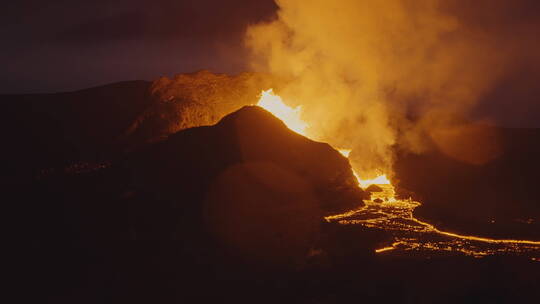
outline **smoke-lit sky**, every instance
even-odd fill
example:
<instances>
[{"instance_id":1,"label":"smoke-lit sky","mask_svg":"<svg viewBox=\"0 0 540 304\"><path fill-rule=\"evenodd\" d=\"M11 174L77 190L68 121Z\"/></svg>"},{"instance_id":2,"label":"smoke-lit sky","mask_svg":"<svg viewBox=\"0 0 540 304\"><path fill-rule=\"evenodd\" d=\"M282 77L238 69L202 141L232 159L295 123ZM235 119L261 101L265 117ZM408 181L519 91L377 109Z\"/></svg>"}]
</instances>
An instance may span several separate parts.
<instances>
[{"instance_id":1,"label":"smoke-lit sky","mask_svg":"<svg viewBox=\"0 0 540 304\"><path fill-rule=\"evenodd\" d=\"M19 93L52 92L78 89L117 81L139 79L152 80L159 76L205 69L220 72L234 73L251 68L243 42L246 26L274 18L278 6L271 0L204 0L192 1L170 0L110 0L78 1L56 0L21 0L3 4L0 10L0 36L2 43L0 50L0 93ZM444 0L444 14L454 16L465 29L469 30L487 52L486 57L505 51L505 72L491 81L489 90L481 96L476 111L482 115L495 117L499 123L514 126L540 126L540 37L540 1L532 0ZM358 27L359 36L364 29ZM402 0L414 4L414 0ZM466 65L462 70L467 73Z\"/></svg>"}]
</instances>

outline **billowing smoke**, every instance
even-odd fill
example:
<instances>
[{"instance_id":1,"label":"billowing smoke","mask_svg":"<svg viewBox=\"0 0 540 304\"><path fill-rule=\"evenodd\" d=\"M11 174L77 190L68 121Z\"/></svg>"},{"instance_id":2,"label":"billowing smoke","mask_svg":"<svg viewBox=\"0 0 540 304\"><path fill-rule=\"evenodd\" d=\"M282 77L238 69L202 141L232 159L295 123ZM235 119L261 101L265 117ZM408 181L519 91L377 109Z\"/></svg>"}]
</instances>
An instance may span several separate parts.
<instances>
[{"instance_id":1,"label":"billowing smoke","mask_svg":"<svg viewBox=\"0 0 540 304\"><path fill-rule=\"evenodd\" d=\"M476 23L476 14L486 7L492 12L481 16L496 16L507 9L500 1L490 1L476 8L467 1L409 0L333 0L276 0L279 8L276 20L251 26L247 31L246 42L253 54L253 67L286 79L288 84L278 93L292 105L302 105L305 119L310 123L309 135L313 138L331 143L334 147L353 148L351 159L354 167L367 178L379 171L391 172L394 147L398 146L413 152L421 152L431 143L444 150L448 142L458 146L462 130L475 129L471 136L485 134L480 123L464 129L463 122L471 118L467 115L508 69L509 64L523 51L523 47L493 34L488 27ZM481 162L490 158L497 148L484 149L489 155L478 153L473 156L472 162ZM493 145L491 135L482 145ZM467 149L450 149L450 153ZM470 143L474 141L465 135Z\"/></svg>"}]
</instances>

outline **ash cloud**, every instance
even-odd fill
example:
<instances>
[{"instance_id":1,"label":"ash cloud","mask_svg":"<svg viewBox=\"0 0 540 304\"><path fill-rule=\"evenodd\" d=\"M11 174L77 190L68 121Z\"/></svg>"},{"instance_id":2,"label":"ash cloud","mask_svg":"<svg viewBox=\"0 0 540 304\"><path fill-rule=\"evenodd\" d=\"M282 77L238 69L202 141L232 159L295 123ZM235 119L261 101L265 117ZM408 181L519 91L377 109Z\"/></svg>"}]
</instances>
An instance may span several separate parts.
<instances>
[{"instance_id":1,"label":"ash cloud","mask_svg":"<svg viewBox=\"0 0 540 304\"><path fill-rule=\"evenodd\" d=\"M279 92L289 102L303 105L306 120L311 123L311 137L329 142L336 147L350 147L354 149L351 155L353 166L368 177L378 170L391 172L394 148L399 147L408 151L421 152L433 146L458 159L478 163L488 161L498 154L496 137L488 128L489 121L476 121L472 115L479 106L488 102L485 97L490 95L496 86L511 73L517 73L526 61L528 66L539 66L536 53L540 50L538 40L538 3L531 1L454 1L420 0L357 1L353 0L324 1L276 0L279 8L276 20L249 26L245 42L252 52L252 66L257 70L262 70L287 79L289 84ZM469 155L466 149L447 148L476 141L488 147Z\"/></svg>"}]
</instances>

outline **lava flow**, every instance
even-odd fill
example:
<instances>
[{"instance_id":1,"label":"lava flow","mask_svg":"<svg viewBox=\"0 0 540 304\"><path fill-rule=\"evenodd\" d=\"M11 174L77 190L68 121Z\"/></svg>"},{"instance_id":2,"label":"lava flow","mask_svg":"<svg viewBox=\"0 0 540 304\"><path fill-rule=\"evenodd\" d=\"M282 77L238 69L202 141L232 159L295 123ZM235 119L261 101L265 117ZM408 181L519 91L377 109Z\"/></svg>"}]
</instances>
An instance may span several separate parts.
<instances>
[{"instance_id":1,"label":"lava flow","mask_svg":"<svg viewBox=\"0 0 540 304\"><path fill-rule=\"evenodd\" d=\"M357 173L352 170L358 181L360 187L365 188L375 183L383 191L373 192L370 199L365 201L365 206L357 210L352 210L343 214L326 217L325 220L342 224L355 224L387 231L392 235L393 241L387 246L375 250L376 254L390 251L395 252L406 252L413 251L426 254L439 253L459 253L476 257L498 254L513 254L528 255L531 259L536 260L540 254L540 241L496 239L464 235L443 231L430 224L415 218L412 211L422 204L411 199L404 200L396 198L394 188L390 181L384 173L372 179L361 179ZM292 108L286 105L281 98L270 89L262 92L261 97L257 105L267 110L279 118L292 130L302 135L306 136L309 125L301 119L301 107ZM352 149L337 149L342 155L348 158Z\"/></svg>"}]
</instances>

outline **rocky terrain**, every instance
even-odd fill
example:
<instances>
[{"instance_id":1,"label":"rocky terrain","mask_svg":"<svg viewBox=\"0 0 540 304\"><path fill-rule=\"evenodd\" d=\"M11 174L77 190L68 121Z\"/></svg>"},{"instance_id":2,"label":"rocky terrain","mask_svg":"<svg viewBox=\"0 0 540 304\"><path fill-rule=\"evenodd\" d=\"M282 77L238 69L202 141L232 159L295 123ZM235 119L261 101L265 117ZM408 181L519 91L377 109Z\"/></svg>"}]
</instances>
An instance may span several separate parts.
<instances>
[{"instance_id":1,"label":"rocky terrain","mask_svg":"<svg viewBox=\"0 0 540 304\"><path fill-rule=\"evenodd\" d=\"M149 82L125 82L75 92L40 95L0 96L5 110L1 129L6 143L1 151L6 167L2 172L9 239L6 248L11 266L7 275L23 289L17 296L24 302L50 300L56 303L160 303L225 301L250 302L340 303L349 301L434 303L477 302L523 302L538 296L539 262L512 257L466 258L440 256L433 259L411 255L391 258L374 252L389 241L388 233L358 226L329 223L322 218L361 206L367 194L358 188L348 160L327 144L315 142L293 132L264 109L252 106L261 90L274 81L263 75L243 74L233 77L202 72ZM483 165L464 163L436 150L424 155L398 154L396 169L398 186L423 200L421 215L446 227L503 236L523 234L519 227L532 227L524 216L536 213L535 187L537 132L533 130L502 130L503 138L508 138L506 153ZM493 218L523 219L513 226L482 221Z\"/></svg>"}]
</instances>

